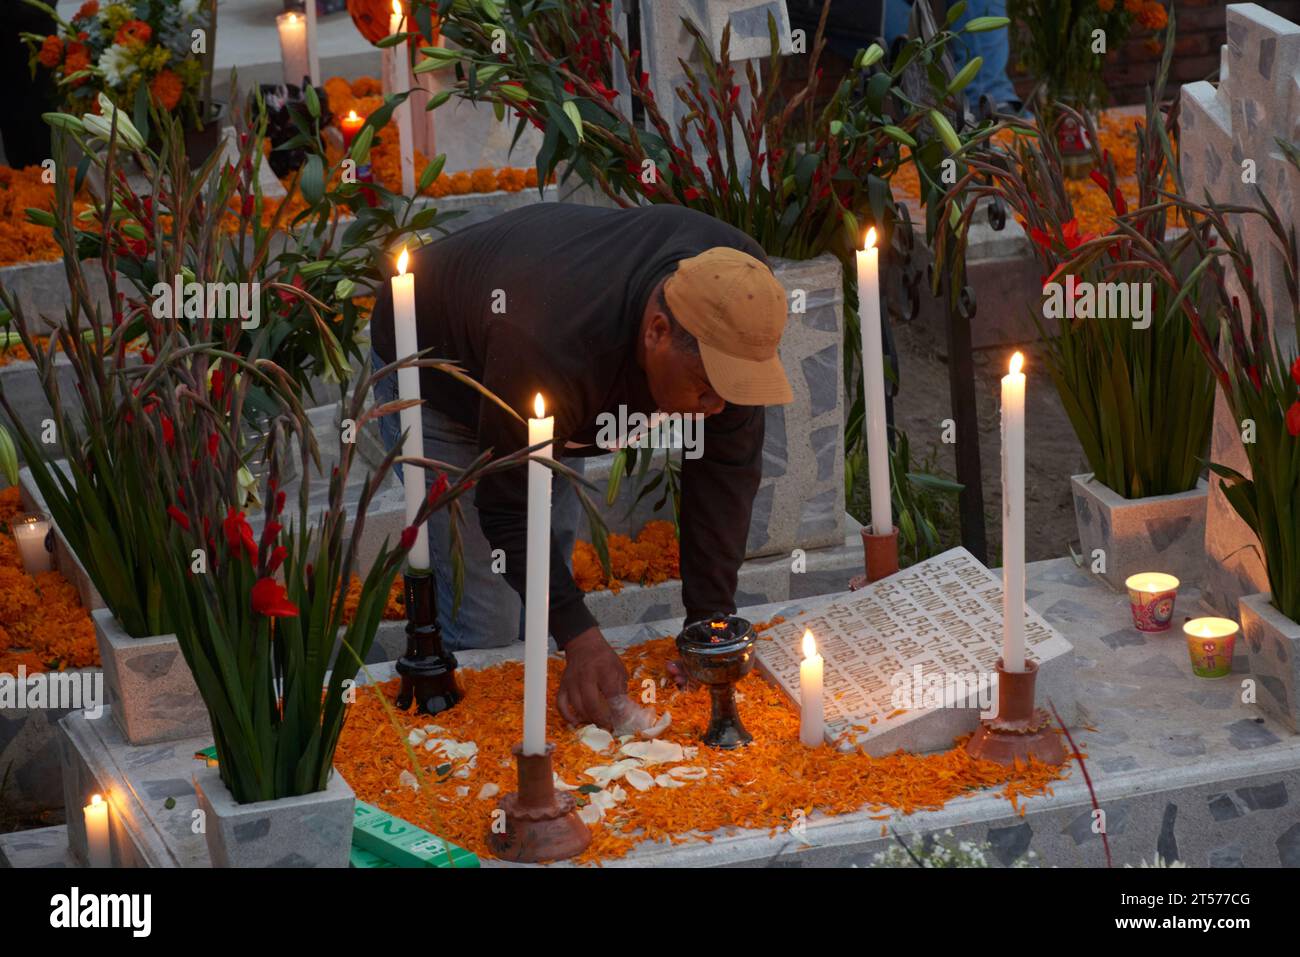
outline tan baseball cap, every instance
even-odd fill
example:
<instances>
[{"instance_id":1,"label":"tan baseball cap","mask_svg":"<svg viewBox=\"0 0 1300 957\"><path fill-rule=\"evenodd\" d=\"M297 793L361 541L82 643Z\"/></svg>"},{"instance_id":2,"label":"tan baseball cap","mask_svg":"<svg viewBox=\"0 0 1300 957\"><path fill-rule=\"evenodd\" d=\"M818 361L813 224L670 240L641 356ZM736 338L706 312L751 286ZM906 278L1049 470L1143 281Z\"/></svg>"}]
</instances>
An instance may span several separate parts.
<instances>
[{"instance_id":1,"label":"tan baseball cap","mask_svg":"<svg viewBox=\"0 0 1300 957\"><path fill-rule=\"evenodd\" d=\"M715 247L680 262L663 287L666 301L677 321L698 340L701 357L712 387L727 402L739 405L762 406L788 404L794 396L777 352L787 317L785 291L767 266L748 254L730 247Z\"/></svg>"}]
</instances>

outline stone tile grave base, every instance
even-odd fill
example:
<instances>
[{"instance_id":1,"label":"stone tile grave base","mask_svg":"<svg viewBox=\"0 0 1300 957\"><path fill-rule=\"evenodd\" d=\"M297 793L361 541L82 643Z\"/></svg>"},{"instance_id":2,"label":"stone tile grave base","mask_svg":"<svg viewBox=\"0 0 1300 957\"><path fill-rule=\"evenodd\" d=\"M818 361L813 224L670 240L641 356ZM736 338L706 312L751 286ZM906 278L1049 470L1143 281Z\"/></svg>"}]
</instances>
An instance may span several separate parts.
<instances>
[{"instance_id":1,"label":"stone tile grave base","mask_svg":"<svg viewBox=\"0 0 1300 957\"><path fill-rule=\"evenodd\" d=\"M1192 677L1184 644L1178 636L1144 635L1132 629L1126 600L1063 558L1028 566L1028 604L1074 646L1076 689L1083 726L1073 730L1108 818L1111 850L1117 866L1151 861L1155 853L1196 866L1300 866L1300 738L1238 698L1236 677L1215 681ZM811 817L804 842L791 834L744 831L715 835L714 843L643 847L609 866L863 866L892 839L880 836L882 824L917 836L951 828L959 838L991 842L994 866L1009 865L1033 850L1040 866L1104 866L1101 838L1091 832L1091 803L1076 767L1051 795L1021 800L1024 817L996 793L980 792L935 811L875 820L865 811L833 818ZM74 787L70 801L79 807L96 788L130 800L135 823L112 832L140 843L117 855L158 866L208 866L203 836L189 833L195 749L211 742L199 740L128 750L110 719L91 724L76 714L65 721L67 759L84 775L93 766L108 785L87 781ZM59 830L46 829L0 836L0 860L17 865L57 865ZM672 632L672 621L610 629L612 643L624 647ZM803 602L783 602L744 609L755 620L799 617ZM481 667L523 654L514 648L459 654L464 666ZM1193 584L1181 596L1191 609L1201 597ZM376 681L392 677L391 665L371 669ZM66 834L75 843L77 822L70 819ZM176 797L176 807L164 809L167 797ZM1235 671L1246 672L1244 656Z\"/></svg>"}]
</instances>

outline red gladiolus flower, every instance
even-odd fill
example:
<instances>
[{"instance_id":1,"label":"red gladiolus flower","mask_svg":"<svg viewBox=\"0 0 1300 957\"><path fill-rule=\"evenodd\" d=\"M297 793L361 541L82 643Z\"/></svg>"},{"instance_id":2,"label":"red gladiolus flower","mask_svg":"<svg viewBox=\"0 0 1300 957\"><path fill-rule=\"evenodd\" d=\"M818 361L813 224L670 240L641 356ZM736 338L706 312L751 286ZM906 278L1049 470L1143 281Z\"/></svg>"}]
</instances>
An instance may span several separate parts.
<instances>
[{"instance_id":1,"label":"red gladiolus flower","mask_svg":"<svg viewBox=\"0 0 1300 957\"><path fill-rule=\"evenodd\" d=\"M173 421L168 417L162 416L160 421L163 438L165 443L168 448L174 447L175 435Z\"/></svg>"},{"instance_id":2,"label":"red gladiolus flower","mask_svg":"<svg viewBox=\"0 0 1300 957\"><path fill-rule=\"evenodd\" d=\"M1247 368L1248 375L1256 391L1262 391L1262 382L1258 368L1252 365Z\"/></svg>"},{"instance_id":3,"label":"red gladiolus flower","mask_svg":"<svg viewBox=\"0 0 1300 957\"><path fill-rule=\"evenodd\" d=\"M220 400L224 387L224 375L220 369L212 371L211 380L211 393L214 400Z\"/></svg>"},{"instance_id":4,"label":"red gladiolus flower","mask_svg":"<svg viewBox=\"0 0 1300 957\"><path fill-rule=\"evenodd\" d=\"M404 528L401 534L399 545L400 551L407 552L412 548L418 534L418 527L413 525Z\"/></svg>"},{"instance_id":5,"label":"red gladiolus flower","mask_svg":"<svg viewBox=\"0 0 1300 957\"><path fill-rule=\"evenodd\" d=\"M431 487L428 493L428 501L431 503L437 501L448 489L449 484L445 473L439 473L437 480Z\"/></svg>"},{"instance_id":6,"label":"red gladiolus flower","mask_svg":"<svg viewBox=\"0 0 1300 957\"><path fill-rule=\"evenodd\" d=\"M276 537L283 527L280 523L273 521L268 521L265 525L261 538L262 544L268 544L275 540Z\"/></svg>"},{"instance_id":7,"label":"red gladiolus flower","mask_svg":"<svg viewBox=\"0 0 1300 957\"><path fill-rule=\"evenodd\" d=\"M294 293L287 292L278 288L274 291L282 303L289 304L297 302L300 297ZM297 289L305 289L305 283L301 275L295 275L289 285Z\"/></svg>"},{"instance_id":8,"label":"red gladiolus flower","mask_svg":"<svg viewBox=\"0 0 1300 957\"><path fill-rule=\"evenodd\" d=\"M228 544L233 551L238 552L242 547L247 553L251 560L256 560L257 548L251 527L246 520L243 512L230 507L227 516L223 521L223 531Z\"/></svg>"},{"instance_id":9,"label":"red gladiolus flower","mask_svg":"<svg viewBox=\"0 0 1300 957\"><path fill-rule=\"evenodd\" d=\"M299 609L288 599L286 589L271 577L262 577L253 585L251 592L252 608L255 613L268 617L299 617Z\"/></svg>"},{"instance_id":10,"label":"red gladiolus flower","mask_svg":"<svg viewBox=\"0 0 1300 957\"><path fill-rule=\"evenodd\" d=\"M173 505L169 505L166 510L168 515L185 531L189 531L191 526L188 517L180 509Z\"/></svg>"},{"instance_id":11,"label":"red gladiolus flower","mask_svg":"<svg viewBox=\"0 0 1300 957\"><path fill-rule=\"evenodd\" d=\"M1073 249L1095 237L1091 234L1081 236L1079 232L1079 227L1077 217L1064 224L1062 228L1063 238L1068 249Z\"/></svg>"},{"instance_id":12,"label":"red gladiolus flower","mask_svg":"<svg viewBox=\"0 0 1300 957\"><path fill-rule=\"evenodd\" d=\"M207 442L207 448L209 457L215 459L218 451L220 437L218 433L214 432L209 435Z\"/></svg>"},{"instance_id":13,"label":"red gladiolus flower","mask_svg":"<svg viewBox=\"0 0 1300 957\"><path fill-rule=\"evenodd\" d=\"M1291 368L1291 375L1294 381L1300 386L1300 357L1297 357Z\"/></svg>"},{"instance_id":14,"label":"red gladiolus flower","mask_svg":"<svg viewBox=\"0 0 1300 957\"><path fill-rule=\"evenodd\" d=\"M266 572L268 576L274 574L287 556L288 550L286 546L278 545L273 550L268 560Z\"/></svg>"},{"instance_id":15,"label":"red gladiolus flower","mask_svg":"<svg viewBox=\"0 0 1300 957\"><path fill-rule=\"evenodd\" d=\"M1300 400L1298 400L1288 409L1285 420L1288 433L1293 437L1300 437Z\"/></svg>"},{"instance_id":16,"label":"red gladiolus flower","mask_svg":"<svg viewBox=\"0 0 1300 957\"><path fill-rule=\"evenodd\" d=\"M683 192L683 198L688 202L696 200L702 195L702 191L700 189L693 187L688 187Z\"/></svg>"}]
</instances>

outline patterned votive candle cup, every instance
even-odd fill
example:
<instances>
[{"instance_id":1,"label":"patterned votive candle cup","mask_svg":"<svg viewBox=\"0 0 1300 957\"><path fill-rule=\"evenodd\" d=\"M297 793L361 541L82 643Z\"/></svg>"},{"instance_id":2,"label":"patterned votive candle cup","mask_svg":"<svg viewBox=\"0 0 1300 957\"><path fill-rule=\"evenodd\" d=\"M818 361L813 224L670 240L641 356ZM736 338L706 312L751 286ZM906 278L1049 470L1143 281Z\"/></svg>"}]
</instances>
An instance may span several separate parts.
<instances>
[{"instance_id":1,"label":"patterned votive candle cup","mask_svg":"<svg viewBox=\"0 0 1300 957\"><path fill-rule=\"evenodd\" d=\"M1184 627L1193 674L1205 678L1217 678L1227 676L1231 673L1235 641L1239 628L1237 623L1229 619L1213 617L1204 617L1187 621Z\"/></svg>"},{"instance_id":2,"label":"patterned votive candle cup","mask_svg":"<svg viewBox=\"0 0 1300 957\"><path fill-rule=\"evenodd\" d=\"M1144 632L1162 632L1168 630L1172 621L1179 580L1171 575L1154 571L1130 575L1126 580L1133 620L1136 628Z\"/></svg>"}]
</instances>

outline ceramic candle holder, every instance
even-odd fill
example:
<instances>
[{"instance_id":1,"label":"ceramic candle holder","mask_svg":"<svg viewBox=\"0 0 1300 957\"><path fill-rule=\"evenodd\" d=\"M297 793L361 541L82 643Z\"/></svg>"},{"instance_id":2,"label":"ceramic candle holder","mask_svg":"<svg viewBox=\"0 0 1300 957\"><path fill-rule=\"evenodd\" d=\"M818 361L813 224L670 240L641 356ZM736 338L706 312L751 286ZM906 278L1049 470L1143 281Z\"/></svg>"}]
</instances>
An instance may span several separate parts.
<instances>
[{"instance_id":1,"label":"ceramic candle holder","mask_svg":"<svg viewBox=\"0 0 1300 957\"><path fill-rule=\"evenodd\" d=\"M1130 576L1126 581L1134 625L1141 632L1162 632L1168 630L1172 621L1179 580L1170 574L1147 572Z\"/></svg>"},{"instance_id":2,"label":"ceramic candle holder","mask_svg":"<svg viewBox=\"0 0 1300 957\"><path fill-rule=\"evenodd\" d=\"M1230 619L1208 617L1189 620L1183 628L1187 643L1193 674L1199 677L1210 678L1224 677L1231 673L1235 642L1239 629L1238 624Z\"/></svg>"}]
</instances>

